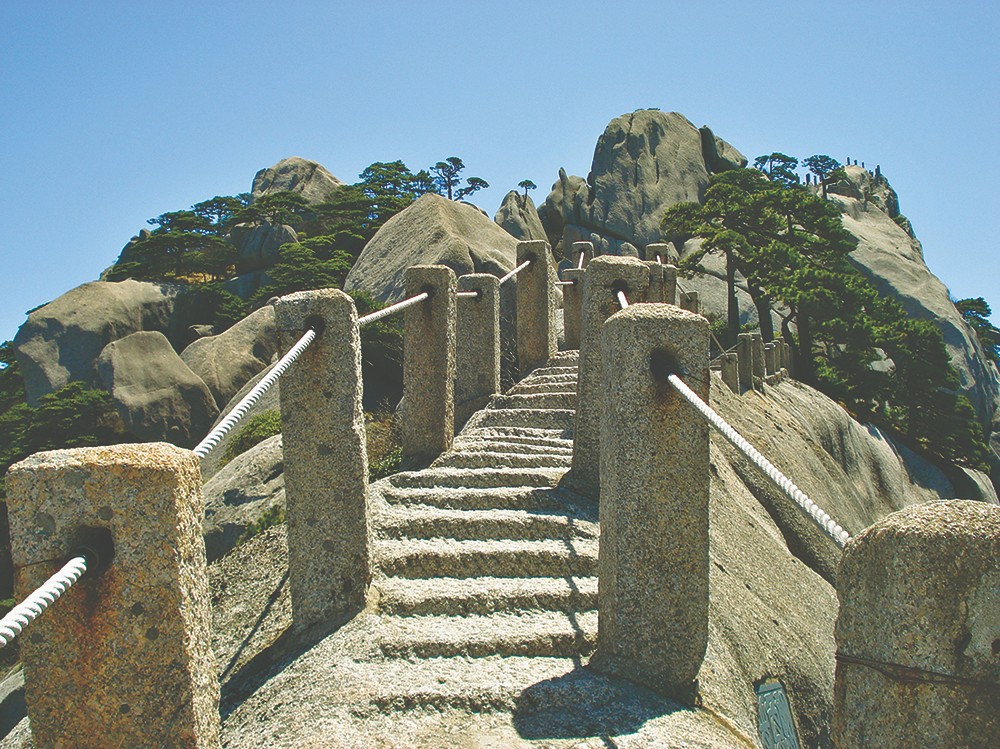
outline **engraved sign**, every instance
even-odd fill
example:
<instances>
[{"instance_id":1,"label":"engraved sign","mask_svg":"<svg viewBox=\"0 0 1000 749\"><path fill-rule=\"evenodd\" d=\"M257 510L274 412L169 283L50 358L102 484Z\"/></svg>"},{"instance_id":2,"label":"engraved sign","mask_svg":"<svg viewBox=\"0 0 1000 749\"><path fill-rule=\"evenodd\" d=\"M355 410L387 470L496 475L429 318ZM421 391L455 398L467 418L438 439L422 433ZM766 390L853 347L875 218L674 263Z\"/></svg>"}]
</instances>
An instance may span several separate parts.
<instances>
[{"instance_id":1,"label":"engraved sign","mask_svg":"<svg viewBox=\"0 0 1000 749\"><path fill-rule=\"evenodd\" d=\"M758 729L763 746L767 749L799 749L799 744L789 703L783 685L778 680L768 680L758 685L755 689L758 700Z\"/></svg>"}]
</instances>

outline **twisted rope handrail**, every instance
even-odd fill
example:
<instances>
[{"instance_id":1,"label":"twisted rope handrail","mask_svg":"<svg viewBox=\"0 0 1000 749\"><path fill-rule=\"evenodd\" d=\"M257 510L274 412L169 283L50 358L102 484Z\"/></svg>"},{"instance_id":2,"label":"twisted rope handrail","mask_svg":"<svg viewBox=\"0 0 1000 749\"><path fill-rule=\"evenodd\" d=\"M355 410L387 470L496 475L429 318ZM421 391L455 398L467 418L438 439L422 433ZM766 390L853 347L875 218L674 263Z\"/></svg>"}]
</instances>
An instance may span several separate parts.
<instances>
[{"instance_id":1,"label":"twisted rope handrail","mask_svg":"<svg viewBox=\"0 0 1000 749\"><path fill-rule=\"evenodd\" d=\"M88 563L87 557L81 554L72 558L56 573L4 616L0 621L0 648L6 647L29 624L39 617L45 609L59 598L87 571Z\"/></svg>"},{"instance_id":2,"label":"twisted rope handrail","mask_svg":"<svg viewBox=\"0 0 1000 749\"><path fill-rule=\"evenodd\" d=\"M214 429L194 448L193 452L200 458L204 459L212 449L218 446L227 433L239 422L260 398L278 379L308 346L313 342L317 334L314 329L309 329L258 384L240 401L223 421Z\"/></svg>"},{"instance_id":3,"label":"twisted rope handrail","mask_svg":"<svg viewBox=\"0 0 1000 749\"><path fill-rule=\"evenodd\" d=\"M380 320L393 314L430 298L430 292L423 292L419 294L363 316L358 319L359 326L363 326L376 321Z\"/></svg>"},{"instance_id":4,"label":"twisted rope handrail","mask_svg":"<svg viewBox=\"0 0 1000 749\"><path fill-rule=\"evenodd\" d=\"M669 383L732 444L751 460L778 488L807 514L842 548L852 538L847 531L785 476L693 391L683 381L676 373L670 373L667 378ZM621 309L627 309L629 303L623 291L619 290L615 293Z\"/></svg>"},{"instance_id":5,"label":"twisted rope handrail","mask_svg":"<svg viewBox=\"0 0 1000 749\"><path fill-rule=\"evenodd\" d=\"M693 391L689 388L676 373L668 374L668 381L681 395L703 415L716 430L760 468L783 493L793 501L807 514L842 548L852 538L847 531L785 476Z\"/></svg>"},{"instance_id":6,"label":"twisted rope handrail","mask_svg":"<svg viewBox=\"0 0 1000 749\"><path fill-rule=\"evenodd\" d=\"M524 261L519 265L503 276L499 280L499 284L502 285L509 280L517 275L522 270L526 268L531 264L532 260L529 258Z\"/></svg>"}]
</instances>

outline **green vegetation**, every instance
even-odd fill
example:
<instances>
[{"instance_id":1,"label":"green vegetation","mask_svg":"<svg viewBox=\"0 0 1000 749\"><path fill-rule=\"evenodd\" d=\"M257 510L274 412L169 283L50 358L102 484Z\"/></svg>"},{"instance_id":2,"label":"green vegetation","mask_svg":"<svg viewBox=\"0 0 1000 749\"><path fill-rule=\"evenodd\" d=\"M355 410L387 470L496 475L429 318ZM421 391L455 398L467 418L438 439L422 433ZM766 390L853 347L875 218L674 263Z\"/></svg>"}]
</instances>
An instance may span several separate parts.
<instances>
[{"instance_id":1,"label":"green vegetation","mask_svg":"<svg viewBox=\"0 0 1000 749\"><path fill-rule=\"evenodd\" d=\"M231 461L254 446L273 436L281 433L281 416L277 410L267 410L251 417L244 425L239 428L227 442L222 461L223 465Z\"/></svg>"},{"instance_id":2,"label":"green vegetation","mask_svg":"<svg viewBox=\"0 0 1000 749\"><path fill-rule=\"evenodd\" d=\"M526 179L518 183L518 187L524 190L523 196L526 201L528 191L536 189L537 185L530 180Z\"/></svg>"},{"instance_id":3,"label":"green vegetation","mask_svg":"<svg viewBox=\"0 0 1000 749\"><path fill-rule=\"evenodd\" d=\"M102 390L89 389L82 382L73 382L61 389L39 399L37 407L27 405L23 383L10 342L0 343L0 476L14 463L38 451L72 447L112 444L124 441L125 436L121 422L110 396ZM0 498L5 497L3 484L0 482Z\"/></svg>"},{"instance_id":4,"label":"green vegetation","mask_svg":"<svg viewBox=\"0 0 1000 749\"><path fill-rule=\"evenodd\" d=\"M285 510L283 505L276 504L267 509L257 520L246 527L236 542L237 546L242 544L259 535L270 528L281 524L285 522Z\"/></svg>"},{"instance_id":5,"label":"green vegetation","mask_svg":"<svg viewBox=\"0 0 1000 749\"><path fill-rule=\"evenodd\" d=\"M792 178L795 159L776 153L756 159L757 169L730 170L715 176L702 203L682 203L668 208L661 225L662 236L680 246L687 238L701 237L701 251L685 257L680 266L686 273L699 273L703 257L711 252L725 258L728 304L723 345L732 346L740 329L735 282L739 273L757 310L764 341L774 338L771 309L781 318L781 336L791 345L798 377L841 402L859 418L888 426L907 438L910 443L948 461L982 467L986 450L983 434L968 398L956 394L959 384L939 329L930 321L910 319L895 300L881 296L848 260L856 240L843 228L838 210ZM814 156L803 162L822 182L834 176L840 165L828 157Z\"/></svg>"},{"instance_id":6,"label":"green vegetation","mask_svg":"<svg viewBox=\"0 0 1000 749\"><path fill-rule=\"evenodd\" d=\"M975 331L986 356L1000 367L1000 329L993 326L989 319L992 313L990 306L982 297L957 300L956 306L966 321Z\"/></svg>"}]
</instances>

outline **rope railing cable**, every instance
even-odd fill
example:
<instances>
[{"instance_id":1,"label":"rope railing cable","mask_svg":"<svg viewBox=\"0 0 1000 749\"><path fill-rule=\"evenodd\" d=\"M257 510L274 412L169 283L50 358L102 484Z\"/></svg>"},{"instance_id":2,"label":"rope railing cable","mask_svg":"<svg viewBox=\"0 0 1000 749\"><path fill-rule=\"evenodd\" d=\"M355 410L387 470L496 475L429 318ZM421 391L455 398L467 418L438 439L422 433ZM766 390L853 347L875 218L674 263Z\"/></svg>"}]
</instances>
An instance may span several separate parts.
<instances>
[{"instance_id":1,"label":"rope railing cable","mask_svg":"<svg viewBox=\"0 0 1000 749\"><path fill-rule=\"evenodd\" d=\"M584 263L586 252L580 252L577 263L576 268L579 269L584 269Z\"/></svg>"},{"instance_id":2,"label":"rope railing cable","mask_svg":"<svg viewBox=\"0 0 1000 749\"><path fill-rule=\"evenodd\" d=\"M557 280L554 285L561 286L576 285L578 281L574 280Z\"/></svg>"},{"instance_id":3,"label":"rope railing cable","mask_svg":"<svg viewBox=\"0 0 1000 749\"><path fill-rule=\"evenodd\" d=\"M193 452L200 458L205 458L211 450L218 446L227 433L238 423L261 397L278 379L312 342L316 338L317 332L313 329L309 329L287 353L282 357L261 381L240 401L223 421L214 429L194 448Z\"/></svg>"},{"instance_id":4,"label":"rope railing cable","mask_svg":"<svg viewBox=\"0 0 1000 749\"><path fill-rule=\"evenodd\" d=\"M785 476L705 402L685 384L677 374L668 374L668 381L681 395L703 415L716 430L760 468L783 493L793 501L807 514L842 548L852 538L847 531Z\"/></svg>"},{"instance_id":5,"label":"rope railing cable","mask_svg":"<svg viewBox=\"0 0 1000 749\"><path fill-rule=\"evenodd\" d=\"M620 306L623 310L630 306L624 291L618 290L616 293L616 297L618 302Z\"/></svg>"},{"instance_id":6,"label":"rope railing cable","mask_svg":"<svg viewBox=\"0 0 1000 749\"><path fill-rule=\"evenodd\" d=\"M423 292L419 294L363 316L359 318L358 322L360 326L375 322L397 312L426 300L430 298L430 292Z\"/></svg>"},{"instance_id":7,"label":"rope railing cable","mask_svg":"<svg viewBox=\"0 0 1000 749\"><path fill-rule=\"evenodd\" d=\"M469 291L459 291L455 294L459 298L477 298L481 296L481 291L471 290Z\"/></svg>"},{"instance_id":8,"label":"rope railing cable","mask_svg":"<svg viewBox=\"0 0 1000 749\"><path fill-rule=\"evenodd\" d=\"M532 260L529 258L503 276L499 280L499 285L503 284L518 274L522 270L526 268L531 264Z\"/></svg>"},{"instance_id":9,"label":"rope railing cable","mask_svg":"<svg viewBox=\"0 0 1000 749\"><path fill-rule=\"evenodd\" d=\"M73 557L56 573L9 612L0 621L0 648L7 646L29 624L39 617L45 609L59 598L87 571L88 563L87 557L81 554Z\"/></svg>"}]
</instances>

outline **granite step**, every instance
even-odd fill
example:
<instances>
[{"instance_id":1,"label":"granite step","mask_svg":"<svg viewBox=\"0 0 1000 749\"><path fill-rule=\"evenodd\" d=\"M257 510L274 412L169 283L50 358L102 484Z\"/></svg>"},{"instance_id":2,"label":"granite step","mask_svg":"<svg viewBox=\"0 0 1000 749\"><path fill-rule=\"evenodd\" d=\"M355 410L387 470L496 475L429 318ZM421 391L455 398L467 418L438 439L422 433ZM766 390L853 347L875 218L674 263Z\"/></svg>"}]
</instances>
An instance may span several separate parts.
<instances>
[{"instance_id":1,"label":"granite step","mask_svg":"<svg viewBox=\"0 0 1000 749\"><path fill-rule=\"evenodd\" d=\"M465 540L509 539L517 540L567 539L579 536L597 539L598 532L596 523L585 521L565 512L510 509L457 510L425 505L394 506L378 519L376 530L379 535L386 538L412 538L417 539L446 538Z\"/></svg>"},{"instance_id":2,"label":"granite step","mask_svg":"<svg viewBox=\"0 0 1000 749\"><path fill-rule=\"evenodd\" d=\"M487 576L504 577L540 577L587 576L596 574L598 559L598 543L596 539L542 540L461 540L436 538L432 539L376 539L373 543L373 558L377 569L387 577L429 578L444 577L466 578Z\"/></svg>"},{"instance_id":3,"label":"granite step","mask_svg":"<svg viewBox=\"0 0 1000 749\"><path fill-rule=\"evenodd\" d=\"M541 578L504 578L492 577L420 579L391 577L377 582L379 612L400 616L445 615L486 615L495 613L536 610L543 611L573 612L594 610L597 606L598 581L596 577Z\"/></svg>"}]
</instances>

